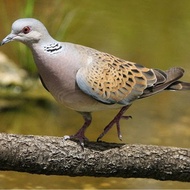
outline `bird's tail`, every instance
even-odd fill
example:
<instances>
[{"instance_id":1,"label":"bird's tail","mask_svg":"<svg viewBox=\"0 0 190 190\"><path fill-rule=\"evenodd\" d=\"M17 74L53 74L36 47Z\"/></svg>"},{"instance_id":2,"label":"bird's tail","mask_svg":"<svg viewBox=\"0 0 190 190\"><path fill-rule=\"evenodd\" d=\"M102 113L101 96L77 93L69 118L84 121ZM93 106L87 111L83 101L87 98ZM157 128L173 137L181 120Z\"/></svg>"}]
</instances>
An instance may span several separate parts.
<instances>
[{"instance_id":1,"label":"bird's tail","mask_svg":"<svg viewBox=\"0 0 190 190\"><path fill-rule=\"evenodd\" d=\"M173 83L164 90L177 90L181 91L186 90L190 90L190 83L181 81L177 81Z\"/></svg>"},{"instance_id":2,"label":"bird's tail","mask_svg":"<svg viewBox=\"0 0 190 190\"><path fill-rule=\"evenodd\" d=\"M157 78L157 82L154 85L154 86L146 88L143 93L140 97L140 98L144 98L155 94L164 90L170 90L179 91L186 90L190 90L190 83L181 81L177 81L183 76L184 72L184 71L182 68L176 67L174 68L172 68L166 71L164 71L156 69L153 70Z\"/></svg>"}]
</instances>

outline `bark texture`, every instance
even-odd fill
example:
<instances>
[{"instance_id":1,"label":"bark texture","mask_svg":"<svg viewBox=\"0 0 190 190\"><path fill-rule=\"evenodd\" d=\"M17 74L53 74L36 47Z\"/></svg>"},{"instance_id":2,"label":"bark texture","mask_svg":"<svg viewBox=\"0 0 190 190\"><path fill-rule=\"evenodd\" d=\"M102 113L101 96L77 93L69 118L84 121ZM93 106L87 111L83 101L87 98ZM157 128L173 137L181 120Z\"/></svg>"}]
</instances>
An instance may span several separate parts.
<instances>
[{"instance_id":1,"label":"bark texture","mask_svg":"<svg viewBox=\"0 0 190 190\"><path fill-rule=\"evenodd\" d=\"M83 150L79 144L71 140L64 141L63 138L43 136L29 136L0 133L0 170L4 170L24 172L39 174L54 175L81 176L111 177L136 178L149 178L161 180L173 180L190 182L190 149L180 148L133 144L120 144L100 142L86 142Z\"/></svg>"}]
</instances>

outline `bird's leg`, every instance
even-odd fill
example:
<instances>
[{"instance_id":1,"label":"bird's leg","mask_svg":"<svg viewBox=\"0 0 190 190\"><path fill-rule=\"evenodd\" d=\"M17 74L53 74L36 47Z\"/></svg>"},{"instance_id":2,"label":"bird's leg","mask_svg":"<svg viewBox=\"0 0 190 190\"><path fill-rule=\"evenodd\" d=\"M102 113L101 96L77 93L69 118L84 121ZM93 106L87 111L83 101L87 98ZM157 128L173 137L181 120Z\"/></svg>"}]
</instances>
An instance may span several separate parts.
<instances>
[{"instance_id":1,"label":"bird's leg","mask_svg":"<svg viewBox=\"0 0 190 190\"><path fill-rule=\"evenodd\" d=\"M131 105L128 105L121 108L121 109L111 122L105 127L103 133L101 133L97 139L97 141L101 141L99 140L111 129L114 124L116 124L118 137L121 141L122 139L122 137L120 129L120 123L119 123L121 118L128 119L133 117L129 116L123 116L123 115L125 112L130 106Z\"/></svg>"},{"instance_id":2,"label":"bird's leg","mask_svg":"<svg viewBox=\"0 0 190 190\"><path fill-rule=\"evenodd\" d=\"M83 148L84 145L84 141L86 140L87 142L88 140L85 136L85 132L87 128L91 123L92 120L91 113L87 112L78 112L81 113L85 121L83 125L78 131L75 135L67 136L64 137L65 140L69 139L78 140Z\"/></svg>"}]
</instances>

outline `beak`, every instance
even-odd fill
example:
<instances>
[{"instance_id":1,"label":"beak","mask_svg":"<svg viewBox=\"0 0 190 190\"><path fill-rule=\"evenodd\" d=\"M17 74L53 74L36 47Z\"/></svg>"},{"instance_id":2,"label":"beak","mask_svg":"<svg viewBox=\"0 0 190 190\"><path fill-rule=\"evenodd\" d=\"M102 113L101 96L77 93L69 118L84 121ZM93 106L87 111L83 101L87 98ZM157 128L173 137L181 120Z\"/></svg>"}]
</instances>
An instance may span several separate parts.
<instances>
[{"instance_id":1,"label":"beak","mask_svg":"<svg viewBox=\"0 0 190 190\"><path fill-rule=\"evenodd\" d=\"M13 39L17 36L16 35L11 33L12 34L10 34L3 39L0 44L0 46L1 46L13 40L15 40Z\"/></svg>"}]
</instances>

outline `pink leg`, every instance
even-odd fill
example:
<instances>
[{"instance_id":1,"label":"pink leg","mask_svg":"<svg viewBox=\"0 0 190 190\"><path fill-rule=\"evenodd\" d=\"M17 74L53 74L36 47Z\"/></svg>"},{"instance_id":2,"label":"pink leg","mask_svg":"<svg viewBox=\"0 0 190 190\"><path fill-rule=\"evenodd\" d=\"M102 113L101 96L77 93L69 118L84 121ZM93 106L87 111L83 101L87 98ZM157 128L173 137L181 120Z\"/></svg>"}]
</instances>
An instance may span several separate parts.
<instances>
[{"instance_id":1,"label":"pink leg","mask_svg":"<svg viewBox=\"0 0 190 190\"><path fill-rule=\"evenodd\" d=\"M121 109L111 122L105 127L103 133L101 133L97 139L97 141L101 141L99 140L112 128L114 124L116 124L118 137L121 141L122 139L122 137L120 129L120 125L119 123L121 118L128 119L133 117L129 116L123 116L123 115L125 112L130 106L130 105L126 106L125 106L121 108Z\"/></svg>"},{"instance_id":2,"label":"pink leg","mask_svg":"<svg viewBox=\"0 0 190 190\"><path fill-rule=\"evenodd\" d=\"M92 119L91 114L87 112L80 112L82 115L85 121L83 125L78 131L75 135L67 136L64 137L65 140L69 139L78 140L80 143L82 147L84 147L84 143L85 139L87 142L88 140L85 136L85 132L87 128L91 123Z\"/></svg>"}]
</instances>

